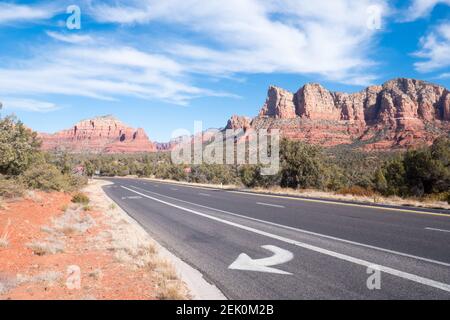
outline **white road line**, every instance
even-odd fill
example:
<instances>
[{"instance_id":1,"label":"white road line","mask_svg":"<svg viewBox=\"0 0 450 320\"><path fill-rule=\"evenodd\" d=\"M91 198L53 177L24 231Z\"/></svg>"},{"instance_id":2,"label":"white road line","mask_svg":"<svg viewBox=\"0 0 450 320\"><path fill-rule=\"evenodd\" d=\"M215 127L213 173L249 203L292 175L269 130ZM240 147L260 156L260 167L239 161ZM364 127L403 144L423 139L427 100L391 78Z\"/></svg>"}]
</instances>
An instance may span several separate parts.
<instances>
[{"instance_id":1,"label":"white road line","mask_svg":"<svg viewBox=\"0 0 450 320\"><path fill-rule=\"evenodd\" d=\"M450 230L439 229L435 228L428 227L424 229L434 231L436 231L450 233Z\"/></svg>"},{"instance_id":2,"label":"white road line","mask_svg":"<svg viewBox=\"0 0 450 320\"><path fill-rule=\"evenodd\" d=\"M199 193L199 195L203 196L210 197L210 194L203 193Z\"/></svg>"},{"instance_id":3,"label":"white road line","mask_svg":"<svg viewBox=\"0 0 450 320\"><path fill-rule=\"evenodd\" d=\"M233 216L248 220L262 223L302 233L324 238L354 245L375 250L397 255L414 259L444 266L450 267L450 263L446 263L444 262L426 258L401 252L361 243L353 241L331 236L318 233L301 229L280 224L268 221L250 217L215 208L198 204L184 200L179 199L165 195L149 191L135 186L131 186L131 187L160 196L177 201L197 206L203 208L227 214Z\"/></svg>"},{"instance_id":4,"label":"white road line","mask_svg":"<svg viewBox=\"0 0 450 320\"><path fill-rule=\"evenodd\" d=\"M264 206L266 206L280 208L285 208L285 206L272 204L267 203L257 202L256 204Z\"/></svg>"},{"instance_id":5,"label":"white road line","mask_svg":"<svg viewBox=\"0 0 450 320\"><path fill-rule=\"evenodd\" d=\"M264 236L303 248L349 262L363 266L368 268L376 265L378 269L382 272L425 285L445 291L450 293L450 285L426 278L391 268L383 266L364 260L356 258L343 254L311 245L267 232L243 225L209 215L193 210L171 203L152 197L129 188L122 186L125 190L133 192L147 198L181 210L219 222L244 230Z\"/></svg>"},{"instance_id":6,"label":"white road line","mask_svg":"<svg viewBox=\"0 0 450 320\"><path fill-rule=\"evenodd\" d=\"M171 188L171 190L175 191L179 191L178 190L177 188Z\"/></svg>"}]
</instances>

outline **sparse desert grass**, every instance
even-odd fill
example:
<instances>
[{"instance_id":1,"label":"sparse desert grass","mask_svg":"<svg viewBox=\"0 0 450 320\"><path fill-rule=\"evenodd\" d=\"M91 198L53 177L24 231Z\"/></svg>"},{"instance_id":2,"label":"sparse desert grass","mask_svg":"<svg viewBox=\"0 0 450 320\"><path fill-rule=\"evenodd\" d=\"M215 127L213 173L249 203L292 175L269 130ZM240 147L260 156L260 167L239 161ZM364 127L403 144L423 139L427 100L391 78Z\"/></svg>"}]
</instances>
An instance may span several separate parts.
<instances>
[{"instance_id":1,"label":"sparse desert grass","mask_svg":"<svg viewBox=\"0 0 450 320\"><path fill-rule=\"evenodd\" d=\"M24 198L27 199L32 200L34 202L38 203L42 203L43 199L42 196L41 196L33 190L26 190L24 193Z\"/></svg>"},{"instance_id":2,"label":"sparse desert grass","mask_svg":"<svg viewBox=\"0 0 450 320\"><path fill-rule=\"evenodd\" d=\"M155 295L159 299L179 300L188 298L188 291L183 283L180 279L174 266L167 260L162 258L159 253L158 247L145 231L132 219L115 205L103 192L100 187L103 182L99 181L92 182L85 190L89 197L93 206L105 215L103 222L109 226L108 231L98 234L91 240L97 249L106 249L114 253L116 261L133 269L144 270L153 277L158 285ZM92 277L96 277L93 273Z\"/></svg>"},{"instance_id":3,"label":"sparse desert grass","mask_svg":"<svg viewBox=\"0 0 450 320\"><path fill-rule=\"evenodd\" d=\"M0 295L3 295L9 292L9 291L17 286L17 280L6 275L0 274Z\"/></svg>"},{"instance_id":4,"label":"sparse desert grass","mask_svg":"<svg viewBox=\"0 0 450 320\"><path fill-rule=\"evenodd\" d=\"M41 256L59 253L64 252L65 246L64 242L61 240L56 239L56 238L51 237L44 241L34 241L30 243L27 244L27 247L31 249L35 255Z\"/></svg>"},{"instance_id":5,"label":"sparse desert grass","mask_svg":"<svg viewBox=\"0 0 450 320\"><path fill-rule=\"evenodd\" d=\"M374 191L358 186L350 186L352 187L348 187L340 189L337 193L339 194L356 196L369 197L371 197L375 195Z\"/></svg>"},{"instance_id":6,"label":"sparse desert grass","mask_svg":"<svg viewBox=\"0 0 450 320\"><path fill-rule=\"evenodd\" d=\"M276 187L272 187L268 188L253 188L251 191L263 194L273 194L280 195L299 196L317 198L328 200L337 200L352 201L362 203L374 203L387 205L408 206L430 208L437 208L450 209L450 205L443 201L429 201L426 199L420 199L408 198L406 199L394 196L386 197L377 194L373 194L370 196L359 196L348 194L347 195L330 192L321 191L310 189L295 189Z\"/></svg>"},{"instance_id":7,"label":"sparse desert grass","mask_svg":"<svg viewBox=\"0 0 450 320\"><path fill-rule=\"evenodd\" d=\"M80 212L83 210L84 212L84 206L81 210L79 206L71 206L60 216L53 220L53 229L66 235L75 234L82 234L84 233L95 224L95 220L88 214ZM50 232L51 228L48 229Z\"/></svg>"},{"instance_id":8,"label":"sparse desert grass","mask_svg":"<svg viewBox=\"0 0 450 320\"><path fill-rule=\"evenodd\" d=\"M8 247L9 244L10 234L9 228L11 224L11 220L9 218L8 221L6 225L3 230L2 234L0 234L0 248L4 248Z\"/></svg>"},{"instance_id":9,"label":"sparse desert grass","mask_svg":"<svg viewBox=\"0 0 450 320\"><path fill-rule=\"evenodd\" d=\"M165 280L166 281L161 281L159 284L157 293L156 297L161 300L184 300L186 299L186 295L185 291L181 282L177 280L173 281L169 281Z\"/></svg>"},{"instance_id":10,"label":"sparse desert grass","mask_svg":"<svg viewBox=\"0 0 450 320\"><path fill-rule=\"evenodd\" d=\"M88 276L93 279L96 280L101 280L103 277L103 273L101 269L95 269L95 270L89 273Z\"/></svg>"},{"instance_id":11,"label":"sparse desert grass","mask_svg":"<svg viewBox=\"0 0 450 320\"><path fill-rule=\"evenodd\" d=\"M85 194L80 192L78 193L77 193L73 196L72 201L74 203L85 205L88 205L90 201L89 197Z\"/></svg>"},{"instance_id":12,"label":"sparse desert grass","mask_svg":"<svg viewBox=\"0 0 450 320\"><path fill-rule=\"evenodd\" d=\"M21 284L28 283L44 283L48 285L53 285L57 283L61 280L63 276L61 272L53 271L46 271L36 275L30 276L31 275L26 275L18 274L17 277L17 283Z\"/></svg>"}]
</instances>

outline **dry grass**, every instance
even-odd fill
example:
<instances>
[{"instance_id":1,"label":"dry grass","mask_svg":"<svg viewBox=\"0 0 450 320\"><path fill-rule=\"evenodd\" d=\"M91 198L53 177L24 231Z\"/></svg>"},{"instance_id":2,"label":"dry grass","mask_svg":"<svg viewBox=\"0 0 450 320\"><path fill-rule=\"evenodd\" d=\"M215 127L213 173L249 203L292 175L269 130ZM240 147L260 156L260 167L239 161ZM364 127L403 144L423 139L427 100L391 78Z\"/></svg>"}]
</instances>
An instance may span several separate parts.
<instances>
[{"instance_id":1,"label":"dry grass","mask_svg":"<svg viewBox=\"0 0 450 320\"><path fill-rule=\"evenodd\" d=\"M8 293L9 291L17 286L17 280L6 275L0 274L0 295L3 295Z\"/></svg>"},{"instance_id":2,"label":"dry grass","mask_svg":"<svg viewBox=\"0 0 450 320\"><path fill-rule=\"evenodd\" d=\"M88 214L81 212L86 210L82 209L78 206L71 206L59 217L53 220L53 229L66 235L75 234L84 234L88 230L95 225L95 220ZM50 234L52 228L47 227Z\"/></svg>"},{"instance_id":3,"label":"dry grass","mask_svg":"<svg viewBox=\"0 0 450 320\"><path fill-rule=\"evenodd\" d=\"M114 253L115 259L120 263L128 266L133 269L144 270L153 276L158 284L156 295L157 299L165 299L176 300L187 299L189 295L184 283L180 279L174 266L168 261L162 258L159 254L157 246L145 231L132 219L127 214L122 211L105 195L101 189L101 185L105 183L101 181L94 181L85 190L91 201L91 205L105 214L104 222L109 226L108 231L97 235L92 241L95 246L100 249L104 248Z\"/></svg>"},{"instance_id":4,"label":"dry grass","mask_svg":"<svg viewBox=\"0 0 450 320\"><path fill-rule=\"evenodd\" d=\"M24 193L24 198L32 201L38 203L42 203L43 201L43 200L42 196L41 196L34 191L32 190L26 190Z\"/></svg>"},{"instance_id":5,"label":"dry grass","mask_svg":"<svg viewBox=\"0 0 450 320\"><path fill-rule=\"evenodd\" d=\"M156 297L161 300L185 300L186 298L186 294L182 284L180 281L162 281L159 283L157 295Z\"/></svg>"},{"instance_id":6,"label":"dry grass","mask_svg":"<svg viewBox=\"0 0 450 320\"><path fill-rule=\"evenodd\" d=\"M41 256L60 253L64 252L65 246L64 242L61 240L56 239L56 238L51 237L44 241L34 241L30 243L27 244L27 247L31 249L35 255Z\"/></svg>"},{"instance_id":7,"label":"dry grass","mask_svg":"<svg viewBox=\"0 0 450 320\"><path fill-rule=\"evenodd\" d=\"M348 194L345 195L337 193L321 191L310 189L294 189L277 187L265 188L257 188L251 189L251 191L263 194L288 195L289 196L298 196L315 198L327 200L339 200L363 203L372 204L379 204L399 206L405 206L429 208L435 208L450 209L450 204L443 201L428 201L425 199L416 199L410 198L406 199L394 196L390 197L384 197L380 195L374 194L370 196L364 196Z\"/></svg>"},{"instance_id":8,"label":"dry grass","mask_svg":"<svg viewBox=\"0 0 450 320\"><path fill-rule=\"evenodd\" d=\"M9 244L10 234L9 228L11 224L11 220L9 218L8 221L6 225L3 230L2 234L0 236L0 248L4 248L8 247Z\"/></svg>"},{"instance_id":9,"label":"dry grass","mask_svg":"<svg viewBox=\"0 0 450 320\"><path fill-rule=\"evenodd\" d=\"M62 273L61 272L53 271L46 271L36 275L30 276L31 275L26 275L18 274L17 277L17 283L21 284L28 283L44 283L47 285L54 285L58 283L63 277Z\"/></svg>"}]
</instances>

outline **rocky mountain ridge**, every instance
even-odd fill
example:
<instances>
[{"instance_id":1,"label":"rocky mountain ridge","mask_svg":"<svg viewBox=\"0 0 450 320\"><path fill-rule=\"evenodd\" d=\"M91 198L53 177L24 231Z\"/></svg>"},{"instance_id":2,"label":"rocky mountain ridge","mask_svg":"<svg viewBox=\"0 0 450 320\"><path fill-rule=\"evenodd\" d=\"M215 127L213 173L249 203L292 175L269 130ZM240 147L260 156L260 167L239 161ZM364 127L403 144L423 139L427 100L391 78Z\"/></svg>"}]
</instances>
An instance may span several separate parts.
<instances>
[{"instance_id":1,"label":"rocky mountain ridge","mask_svg":"<svg viewBox=\"0 0 450 320\"><path fill-rule=\"evenodd\" d=\"M96 154L105 153L130 153L151 152L156 151L156 147L154 143L150 141L147 135L143 129L135 129L128 126L119 120L112 116L108 115L80 121L71 128L52 134L39 133L42 143L42 149L48 151L64 151L74 153L92 153Z\"/></svg>"},{"instance_id":2,"label":"rocky mountain ridge","mask_svg":"<svg viewBox=\"0 0 450 320\"><path fill-rule=\"evenodd\" d=\"M352 94L329 91L319 84L306 84L295 93L273 86L269 87L267 100L258 115L249 122L248 118L240 116L233 116L228 123L228 128L259 129L280 129L284 137L327 146L334 146L344 144L360 146L366 149L381 149L402 148L431 143L436 137L450 132L450 92L444 87L419 80L399 78L388 81L380 86L371 86L357 93Z\"/></svg>"}]
</instances>

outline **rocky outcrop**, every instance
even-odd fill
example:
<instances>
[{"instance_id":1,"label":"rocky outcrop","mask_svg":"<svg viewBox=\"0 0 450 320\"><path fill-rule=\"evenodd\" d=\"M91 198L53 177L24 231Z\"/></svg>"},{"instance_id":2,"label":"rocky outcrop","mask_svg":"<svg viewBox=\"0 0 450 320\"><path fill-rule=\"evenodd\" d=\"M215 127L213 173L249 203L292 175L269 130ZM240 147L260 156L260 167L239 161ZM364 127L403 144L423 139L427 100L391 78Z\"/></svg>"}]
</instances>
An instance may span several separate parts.
<instances>
[{"instance_id":1,"label":"rocky outcrop","mask_svg":"<svg viewBox=\"0 0 450 320\"><path fill-rule=\"evenodd\" d=\"M252 120L251 127L255 129L280 129L284 136L326 146L333 146L343 144L350 144L368 149L378 149L401 148L431 143L437 136L450 133L450 92L444 87L419 80L399 78L387 82L381 86L371 86L359 92L351 94L338 92L331 92L318 84L307 84L301 88L294 94L283 89L271 86L268 91L268 97L258 116ZM239 123L232 118L231 123Z\"/></svg>"},{"instance_id":2,"label":"rocky outcrop","mask_svg":"<svg viewBox=\"0 0 450 320\"><path fill-rule=\"evenodd\" d=\"M54 134L39 134L42 141L42 149L48 151L63 151L73 153L130 153L149 152L156 151L155 145L151 142L143 129L134 129L126 125L112 116L104 116L92 119L84 120L76 124L70 129L61 131Z\"/></svg>"},{"instance_id":3,"label":"rocky outcrop","mask_svg":"<svg viewBox=\"0 0 450 320\"><path fill-rule=\"evenodd\" d=\"M260 112L260 116L268 116L283 119L290 119L296 117L296 110L294 102L294 95L290 92L286 90L273 86L271 86L268 91L268 97L265 104Z\"/></svg>"},{"instance_id":4,"label":"rocky outcrop","mask_svg":"<svg viewBox=\"0 0 450 320\"><path fill-rule=\"evenodd\" d=\"M243 116L233 115L228 121L226 128L226 129L233 130L243 129L245 131L251 128L251 123L252 119L248 117Z\"/></svg>"}]
</instances>

